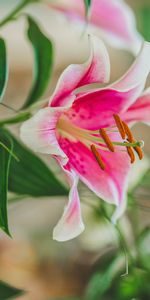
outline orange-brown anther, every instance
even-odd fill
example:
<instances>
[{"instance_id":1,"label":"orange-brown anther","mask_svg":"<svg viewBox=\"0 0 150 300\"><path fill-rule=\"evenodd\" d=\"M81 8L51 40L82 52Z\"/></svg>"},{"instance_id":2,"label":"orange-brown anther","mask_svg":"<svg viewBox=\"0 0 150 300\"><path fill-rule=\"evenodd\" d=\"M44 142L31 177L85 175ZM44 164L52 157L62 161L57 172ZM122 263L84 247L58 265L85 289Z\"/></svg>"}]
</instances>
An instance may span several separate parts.
<instances>
[{"instance_id":1,"label":"orange-brown anther","mask_svg":"<svg viewBox=\"0 0 150 300\"><path fill-rule=\"evenodd\" d=\"M99 153L94 144L91 145L91 150L100 167L102 170L105 170L105 164L104 164L102 159Z\"/></svg>"},{"instance_id":2,"label":"orange-brown anther","mask_svg":"<svg viewBox=\"0 0 150 300\"><path fill-rule=\"evenodd\" d=\"M135 160L135 157L132 147L128 147L127 145L126 149L127 147L127 152L131 159L131 164L133 164Z\"/></svg>"},{"instance_id":3,"label":"orange-brown anther","mask_svg":"<svg viewBox=\"0 0 150 300\"><path fill-rule=\"evenodd\" d=\"M136 142L130 129L126 123L124 122L123 121L123 125L125 129L125 133L126 132L128 138L127 139L130 143L134 143ZM134 149L138 155L139 159L142 160L143 156L143 152L141 148L139 147L141 146L134 146L133 150Z\"/></svg>"},{"instance_id":4,"label":"orange-brown anther","mask_svg":"<svg viewBox=\"0 0 150 300\"><path fill-rule=\"evenodd\" d=\"M143 156L143 152L141 148L139 146L135 146L137 147L134 147L134 149L138 155L139 159L142 160Z\"/></svg>"},{"instance_id":5,"label":"orange-brown anther","mask_svg":"<svg viewBox=\"0 0 150 300\"><path fill-rule=\"evenodd\" d=\"M119 116L120 115L114 114L113 116L117 127L122 138L123 139L125 139L126 133L124 128L123 123Z\"/></svg>"},{"instance_id":6,"label":"orange-brown anther","mask_svg":"<svg viewBox=\"0 0 150 300\"><path fill-rule=\"evenodd\" d=\"M115 150L114 146L111 141L105 130L106 129L101 128L99 131L100 134L106 144L108 148L111 152L114 152Z\"/></svg>"},{"instance_id":7,"label":"orange-brown anther","mask_svg":"<svg viewBox=\"0 0 150 300\"><path fill-rule=\"evenodd\" d=\"M130 143L134 142L134 138L132 133L130 129L127 124L123 121L122 122L123 126L126 134L128 138L128 140Z\"/></svg>"}]
</instances>

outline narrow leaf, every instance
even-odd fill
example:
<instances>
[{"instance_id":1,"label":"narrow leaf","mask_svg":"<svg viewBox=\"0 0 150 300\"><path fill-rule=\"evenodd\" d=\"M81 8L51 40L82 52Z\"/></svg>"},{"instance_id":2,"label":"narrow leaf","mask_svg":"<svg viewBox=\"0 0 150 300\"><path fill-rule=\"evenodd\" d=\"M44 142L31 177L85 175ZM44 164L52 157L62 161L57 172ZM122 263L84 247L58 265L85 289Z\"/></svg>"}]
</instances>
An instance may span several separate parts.
<instances>
[{"instance_id":1,"label":"narrow leaf","mask_svg":"<svg viewBox=\"0 0 150 300\"><path fill-rule=\"evenodd\" d=\"M101 272L96 272L91 278L88 284L86 292L86 300L100 300L101 298L109 289L111 287L112 281L116 276L117 274L121 272L122 268L122 259L121 255L120 258L118 255L118 257L114 259L110 265L107 265L107 268Z\"/></svg>"},{"instance_id":2,"label":"narrow leaf","mask_svg":"<svg viewBox=\"0 0 150 300\"><path fill-rule=\"evenodd\" d=\"M1 37L0 40L0 103L2 99L4 94L7 82L8 76L8 70L7 59L6 48L4 40Z\"/></svg>"},{"instance_id":3,"label":"narrow leaf","mask_svg":"<svg viewBox=\"0 0 150 300\"><path fill-rule=\"evenodd\" d=\"M28 25L29 25L27 34L30 41L32 45L34 52L34 77L32 87L25 104L24 106L25 108L31 105L38 100L39 100L45 91L49 83L52 71L53 61L53 49L51 41L42 33L39 27L31 17L28 17Z\"/></svg>"},{"instance_id":4,"label":"narrow leaf","mask_svg":"<svg viewBox=\"0 0 150 300\"><path fill-rule=\"evenodd\" d=\"M9 167L10 169L11 152L13 147L13 143L11 139L7 134L7 133L2 130L0 130L0 227L3 231L9 235L10 235L9 229L8 226L7 207L7 197L8 183ZM9 149L10 151L6 150Z\"/></svg>"},{"instance_id":5,"label":"narrow leaf","mask_svg":"<svg viewBox=\"0 0 150 300\"><path fill-rule=\"evenodd\" d=\"M65 187L58 181L54 175L42 160L35 155L21 144L11 133L7 131L7 133L13 141L14 151L13 151L19 160L19 162L14 159L11 162L9 176L9 190L18 194L30 195L38 197L43 196L47 196L66 195L67 191Z\"/></svg>"},{"instance_id":6,"label":"narrow leaf","mask_svg":"<svg viewBox=\"0 0 150 300\"><path fill-rule=\"evenodd\" d=\"M11 286L10 286L5 283L1 281L0 282L0 299L3 300L8 300L21 295L23 294L23 291L17 289Z\"/></svg>"}]
</instances>

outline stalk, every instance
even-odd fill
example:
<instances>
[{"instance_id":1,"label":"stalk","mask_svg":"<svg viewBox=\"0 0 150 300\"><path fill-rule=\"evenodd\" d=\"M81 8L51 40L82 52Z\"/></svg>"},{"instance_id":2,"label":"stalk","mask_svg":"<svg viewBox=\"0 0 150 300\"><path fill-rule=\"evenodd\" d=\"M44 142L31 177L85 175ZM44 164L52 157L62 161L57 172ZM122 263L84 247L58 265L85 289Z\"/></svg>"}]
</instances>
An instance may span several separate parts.
<instances>
[{"instance_id":1,"label":"stalk","mask_svg":"<svg viewBox=\"0 0 150 300\"><path fill-rule=\"evenodd\" d=\"M2 27L8 23L16 18L17 14L29 4L36 2L38 2L41 0L24 0L16 6L1 22L0 20L0 27Z\"/></svg>"},{"instance_id":2,"label":"stalk","mask_svg":"<svg viewBox=\"0 0 150 300\"><path fill-rule=\"evenodd\" d=\"M1 121L0 122L0 127L1 127L8 124L14 124L22 122L28 119L32 116L31 113L27 112L22 112L17 115L13 117L5 119Z\"/></svg>"}]
</instances>

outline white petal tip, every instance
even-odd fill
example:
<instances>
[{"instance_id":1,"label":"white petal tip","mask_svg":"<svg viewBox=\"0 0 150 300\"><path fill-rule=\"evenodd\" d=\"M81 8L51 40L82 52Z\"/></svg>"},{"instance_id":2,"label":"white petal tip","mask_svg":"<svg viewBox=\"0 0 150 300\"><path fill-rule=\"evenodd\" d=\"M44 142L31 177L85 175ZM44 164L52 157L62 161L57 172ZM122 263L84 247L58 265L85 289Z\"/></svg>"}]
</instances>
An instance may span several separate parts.
<instances>
[{"instance_id":1,"label":"white petal tip","mask_svg":"<svg viewBox=\"0 0 150 300\"><path fill-rule=\"evenodd\" d=\"M85 228L84 224L81 222L76 228L72 229L71 228L70 226L63 226L59 224L54 228L53 233L53 239L57 241L62 242L68 241L73 239L80 235L84 230Z\"/></svg>"}]
</instances>

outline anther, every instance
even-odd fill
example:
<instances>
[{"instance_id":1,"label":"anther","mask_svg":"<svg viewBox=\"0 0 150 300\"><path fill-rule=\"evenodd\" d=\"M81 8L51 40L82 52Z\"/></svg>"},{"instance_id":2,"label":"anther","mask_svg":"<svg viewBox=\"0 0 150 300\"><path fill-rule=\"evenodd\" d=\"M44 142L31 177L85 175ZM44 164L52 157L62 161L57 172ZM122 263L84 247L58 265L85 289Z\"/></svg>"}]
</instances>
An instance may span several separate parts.
<instances>
[{"instance_id":1,"label":"anther","mask_svg":"<svg viewBox=\"0 0 150 300\"><path fill-rule=\"evenodd\" d=\"M122 138L123 139L125 139L126 134L125 131L122 120L120 119L119 115L115 114L113 116L117 127Z\"/></svg>"},{"instance_id":2,"label":"anther","mask_svg":"<svg viewBox=\"0 0 150 300\"><path fill-rule=\"evenodd\" d=\"M114 152L115 150L114 146L111 141L105 130L106 129L101 128L99 131L100 134L106 144L108 148L111 152Z\"/></svg>"},{"instance_id":3,"label":"anther","mask_svg":"<svg viewBox=\"0 0 150 300\"><path fill-rule=\"evenodd\" d=\"M104 164L102 159L99 153L94 144L91 145L91 150L100 167L102 170L105 170L105 164Z\"/></svg>"},{"instance_id":4,"label":"anther","mask_svg":"<svg viewBox=\"0 0 150 300\"><path fill-rule=\"evenodd\" d=\"M143 152L141 148L144 146L144 142L143 141L139 141L139 147L138 145L133 147L133 148L138 155L139 159L142 160L143 158ZM131 131L128 126L124 121L123 124L128 138L127 139L130 143L134 143L136 142L133 136ZM128 146L127 148L129 148Z\"/></svg>"},{"instance_id":5,"label":"anther","mask_svg":"<svg viewBox=\"0 0 150 300\"><path fill-rule=\"evenodd\" d=\"M139 146L135 146L137 147L134 147L134 149L138 155L138 156L141 161L143 157L143 153L142 150Z\"/></svg>"},{"instance_id":6,"label":"anther","mask_svg":"<svg viewBox=\"0 0 150 300\"><path fill-rule=\"evenodd\" d=\"M131 159L131 164L133 164L135 160L135 157L132 147L127 147L129 146L126 147L127 151L128 154Z\"/></svg>"},{"instance_id":7,"label":"anther","mask_svg":"<svg viewBox=\"0 0 150 300\"><path fill-rule=\"evenodd\" d=\"M130 143L134 142L134 138L130 129L127 124L123 121L122 122L123 126L126 134L128 138L128 140Z\"/></svg>"}]
</instances>

